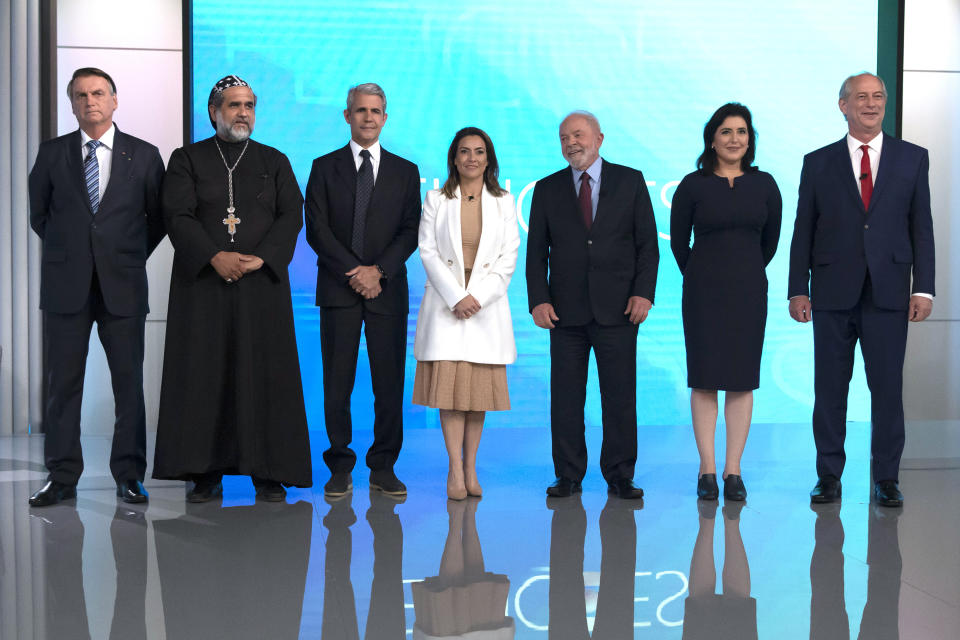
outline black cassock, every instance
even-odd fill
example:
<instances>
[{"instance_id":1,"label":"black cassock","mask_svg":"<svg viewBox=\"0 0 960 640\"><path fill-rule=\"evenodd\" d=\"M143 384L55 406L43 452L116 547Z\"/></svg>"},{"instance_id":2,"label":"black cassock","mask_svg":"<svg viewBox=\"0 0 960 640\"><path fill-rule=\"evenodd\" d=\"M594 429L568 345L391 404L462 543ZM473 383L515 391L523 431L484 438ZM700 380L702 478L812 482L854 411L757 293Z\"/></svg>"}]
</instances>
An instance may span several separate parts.
<instances>
[{"instance_id":1,"label":"black cassock","mask_svg":"<svg viewBox=\"0 0 960 640\"><path fill-rule=\"evenodd\" d=\"M163 373L153 478L188 480L201 473L246 474L299 487L312 486L310 450L294 327L288 270L302 223L302 196L287 157L277 150L251 140L233 174L235 217L239 218L233 242L223 221L228 216L228 174L216 142L232 167L245 146L211 138L173 151L163 183L162 202L169 236L175 248L168 311ZM209 260L220 250L257 255L265 262L262 267L229 284L216 273Z\"/></svg>"}]
</instances>

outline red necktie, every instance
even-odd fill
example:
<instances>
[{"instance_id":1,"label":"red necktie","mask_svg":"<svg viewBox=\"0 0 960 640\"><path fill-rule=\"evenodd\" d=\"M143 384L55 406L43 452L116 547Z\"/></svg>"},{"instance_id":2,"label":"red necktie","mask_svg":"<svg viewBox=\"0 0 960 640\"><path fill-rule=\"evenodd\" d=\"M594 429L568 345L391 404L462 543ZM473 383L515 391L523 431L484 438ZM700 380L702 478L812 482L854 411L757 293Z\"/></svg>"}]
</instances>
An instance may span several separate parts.
<instances>
[{"instance_id":1,"label":"red necktie","mask_svg":"<svg viewBox=\"0 0 960 640\"><path fill-rule=\"evenodd\" d=\"M861 160L861 170L859 178L860 182L860 190L865 210L869 209L873 188L873 180L872 176L868 145L862 145L860 148L863 154Z\"/></svg>"},{"instance_id":2,"label":"red necktie","mask_svg":"<svg viewBox=\"0 0 960 640\"><path fill-rule=\"evenodd\" d=\"M590 230L593 221L592 206L592 191L590 185L590 177L586 171L581 176L581 184L579 192L579 204L586 229Z\"/></svg>"}]
</instances>

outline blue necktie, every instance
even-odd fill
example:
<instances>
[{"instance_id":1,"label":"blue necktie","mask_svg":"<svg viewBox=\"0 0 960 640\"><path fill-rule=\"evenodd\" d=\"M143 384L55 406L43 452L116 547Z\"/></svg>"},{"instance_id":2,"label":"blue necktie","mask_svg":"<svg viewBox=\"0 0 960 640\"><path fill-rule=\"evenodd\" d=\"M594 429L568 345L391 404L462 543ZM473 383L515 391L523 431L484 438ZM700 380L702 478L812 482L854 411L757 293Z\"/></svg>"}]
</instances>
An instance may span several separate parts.
<instances>
[{"instance_id":1,"label":"blue necktie","mask_svg":"<svg viewBox=\"0 0 960 640\"><path fill-rule=\"evenodd\" d=\"M357 184L355 204L355 211L351 242L351 249L362 261L363 257L365 224L367 212L374 185L373 169L370 152L365 149L360 152L362 160L357 176Z\"/></svg>"},{"instance_id":2,"label":"blue necktie","mask_svg":"<svg viewBox=\"0 0 960 640\"><path fill-rule=\"evenodd\" d=\"M99 206L99 167L96 154L96 150L102 143L97 140L91 140L86 143L88 153L84 165L84 177L87 191L91 206L92 211L96 213Z\"/></svg>"}]
</instances>

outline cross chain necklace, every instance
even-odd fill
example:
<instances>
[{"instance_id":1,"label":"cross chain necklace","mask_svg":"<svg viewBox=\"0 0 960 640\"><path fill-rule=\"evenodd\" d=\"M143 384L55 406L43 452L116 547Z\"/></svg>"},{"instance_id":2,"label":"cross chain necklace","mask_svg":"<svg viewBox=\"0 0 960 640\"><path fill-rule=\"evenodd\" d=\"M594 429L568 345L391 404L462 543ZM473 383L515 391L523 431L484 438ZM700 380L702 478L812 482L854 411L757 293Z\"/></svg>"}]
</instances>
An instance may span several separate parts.
<instances>
[{"instance_id":1,"label":"cross chain necklace","mask_svg":"<svg viewBox=\"0 0 960 640\"><path fill-rule=\"evenodd\" d=\"M234 236L236 232L236 225L240 223L240 219L235 217L233 182L232 175L246 151L249 143L248 137L239 156L231 168L228 163L220 147L219 143L215 138L215 144L225 167L228 173L228 189L229 203L226 210L228 214L227 218L222 219L223 224L227 225L231 243L234 243Z\"/></svg>"}]
</instances>

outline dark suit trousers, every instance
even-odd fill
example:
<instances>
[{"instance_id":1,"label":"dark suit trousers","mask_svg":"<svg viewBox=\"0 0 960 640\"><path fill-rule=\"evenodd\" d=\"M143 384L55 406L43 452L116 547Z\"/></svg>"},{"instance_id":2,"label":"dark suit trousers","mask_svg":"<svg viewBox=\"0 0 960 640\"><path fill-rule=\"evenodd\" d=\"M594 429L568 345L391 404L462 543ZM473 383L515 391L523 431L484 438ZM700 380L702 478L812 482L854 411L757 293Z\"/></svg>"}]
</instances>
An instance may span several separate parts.
<instances>
[{"instance_id":1,"label":"dark suit trousers","mask_svg":"<svg viewBox=\"0 0 960 640\"><path fill-rule=\"evenodd\" d=\"M115 421L110 462L111 473L117 482L130 479L143 480L146 468L146 445L143 370L145 316L117 316L110 313L105 306L97 277L94 273L88 298L83 308L75 314L44 313L46 399L44 456L50 479L75 486L83 470L80 419L86 361L91 329L95 321L110 369L115 404Z\"/></svg>"},{"instance_id":2,"label":"dark suit trousers","mask_svg":"<svg viewBox=\"0 0 960 640\"><path fill-rule=\"evenodd\" d=\"M867 382L871 393L872 436L871 441L873 480L898 479L899 464L904 445L904 416L902 400L902 381L908 322L907 311L880 309L874 305L869 276L860 299L853 309L846 311L813 310L813 321L815 364L815 401L813 415L813 428L817 454L817 476L833 475L840 479L845 463L844 447L848 390L853 370L855 346L859 339L864 361Z\"/></svg>"},{"instance_id":3,"label":"dark suit trousers","mask_svg":"<svg viewBox=\"0 0 960 640\"><path fill-rule=\"evenodd\" d=\"M592 322L584 326L558 327L550 330L551 372L551 415L552 449L556 475L579 481L584 477L587 466L584 411L590 349L594 351L597 365L601 398L603 437L600 458L601 472L607 481L633 477L637 454L636 380L636 349L638 326L633 324L606 326Z\"/></svg>"},{"instance_id":4,"label":"dark suit trousers","mask_svg":"<svg viewBox=\"0 0 960 640\"><path fill-rule=\"evenodd\" d=\"M350 472L356 464L356 455L350 448L352 437L350 398L354 387L361 329L365 335L374 396L374 438L366 456L366 464L371 470L392 469L402 446L402 412L407 334L407 314L389 315L370 313L361 303L350 307L322 307L320 328L323 371L325 424L331 447L322 454L331 472Z\"/></svg>"}]
</instances>

